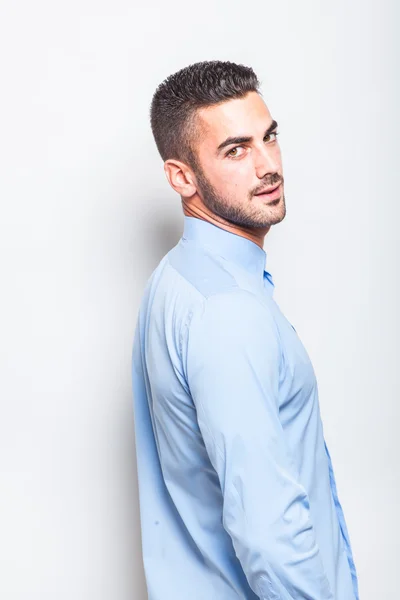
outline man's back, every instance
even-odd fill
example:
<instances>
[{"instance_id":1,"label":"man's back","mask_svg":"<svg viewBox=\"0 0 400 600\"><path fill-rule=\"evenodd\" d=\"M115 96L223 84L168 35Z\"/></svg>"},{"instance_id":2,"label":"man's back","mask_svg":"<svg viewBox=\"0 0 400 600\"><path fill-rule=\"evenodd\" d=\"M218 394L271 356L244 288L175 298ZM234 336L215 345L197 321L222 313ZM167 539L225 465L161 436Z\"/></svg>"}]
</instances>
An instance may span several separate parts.
<instances>
[{"instance_id":1,"label":"man's back","mask_svg":"<svg viewBox=\"0 0 400 600\"><path fill-rule=\"evenodd\" d=\"M133 389L143 555L149 600L220 600L256 598L271 599L358 600L357 579L346 526L338 497L329 453L324 440L315 375L308 356L293 327L282 314L274 300L272 277L264 270L266 254L256 243L196 218L185 216L183 238L161 261L148 281L141 304L133 349Z\"/></svg>"}]
</instances>

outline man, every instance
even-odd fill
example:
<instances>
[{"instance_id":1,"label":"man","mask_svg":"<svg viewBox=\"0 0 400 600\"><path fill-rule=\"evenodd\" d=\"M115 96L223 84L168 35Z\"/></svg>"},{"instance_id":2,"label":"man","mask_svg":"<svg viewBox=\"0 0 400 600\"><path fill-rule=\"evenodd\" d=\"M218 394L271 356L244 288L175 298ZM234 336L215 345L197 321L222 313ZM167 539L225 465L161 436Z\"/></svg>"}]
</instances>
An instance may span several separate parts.
<instances>
[{"instance_id":1,"label":"man","mask_svg":"<svg viewBox=\"0 0 400 600\"><path fill-rule=\"evenodd\" d=\"M140 307L133 349L133 389L143 555L149 600L229 600L260 598L266 600L358 600L357 577L345 521L338 497L330 456L324 439L315 375L309 358L297 334L273 300L274 282L266 267L263 241L271 226L285 218L284 182L277 126L263 100L256 75L251 68L228 62L213 61L193 64L168 77L155 91L151 108L151 126L169 184L182 198L184 225L182 238L162 259L148 281Z\"/></svg>"}]
</instances>

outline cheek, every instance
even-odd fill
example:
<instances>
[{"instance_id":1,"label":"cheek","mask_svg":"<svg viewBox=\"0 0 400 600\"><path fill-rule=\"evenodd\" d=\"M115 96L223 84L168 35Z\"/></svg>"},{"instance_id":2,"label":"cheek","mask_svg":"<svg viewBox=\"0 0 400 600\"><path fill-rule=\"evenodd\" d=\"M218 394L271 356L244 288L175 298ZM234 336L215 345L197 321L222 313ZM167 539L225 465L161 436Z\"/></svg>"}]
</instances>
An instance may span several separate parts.
<instances>
[{"instance_id":1,"label":"cheek","mask_svg":"<svg viewBox=\"0 0 400 600\"><path fill-rule=\"evenodd\" d=\"M275 153L274 155L277 163L281 166L281 150L279 145L276 145L275 149Z\"/></svg>"},{"instance_id":2,"label":"cheek","mask_svg":"<svg viewBox=\"0 0 400 600\"><path fill-rule=\"evenodd\" d=\"M234 193L236 189L241 192L251 190L254 185L254 171L252 171L252 166L249 160L235 161L232 160L221 169L220 175L220 179L225 187L225 190L232 190Z\"/></svg>"},{"instance_id":3,"label":"cheek","mask_svg":"<svg viewBox=\"0 0 400 600\"><path fill-rule=\"evenodd\" d=\"M233 200L236 198L242 198L244 194L248 194L255 186L254 182L255 176L252 167L251 161L247 160L235 160L227 160L216 163L204 160L203 165L204 172L209 182L220 196Z\"/></svg>"},{"instance_id":4,"label":"cheek","mask_svg":"<svg viewBox=\"0 0 400 600\"><path fill-rule=\"evenodd\" d=\"M238 203L243 201L243 198L247 196L252 188L250 182L246 182L246 180L237 173L233 175L225 177L219 184L219 193L232 203Z\"/></svg>"}]
</instances>

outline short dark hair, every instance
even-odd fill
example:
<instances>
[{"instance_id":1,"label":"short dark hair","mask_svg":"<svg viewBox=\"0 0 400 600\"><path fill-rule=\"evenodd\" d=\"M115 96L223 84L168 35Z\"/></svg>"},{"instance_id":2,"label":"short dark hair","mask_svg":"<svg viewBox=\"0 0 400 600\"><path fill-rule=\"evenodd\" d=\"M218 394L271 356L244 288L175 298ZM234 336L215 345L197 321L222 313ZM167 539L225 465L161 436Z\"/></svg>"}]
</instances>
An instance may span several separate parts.
<instances>
[{"instance_id":1,"label":"short dark hair","mask_svg":"<svg viewBox=\"0 0 400 600\"><path fill-rule=\"evenodd\" d=\"M236 98L244 97L249 91L255 91L261 95L260 88L261 83L251 67L220 60L196 62L167 77L157 88L152 99L150 111L150 119L152 132L159 152L163 160L174 159L184 162L193 168L199 167L196 152L196 144L200 138L201 132L196 122L196 113L197 109L210 106Z\"/></svg>"}]
</instances>

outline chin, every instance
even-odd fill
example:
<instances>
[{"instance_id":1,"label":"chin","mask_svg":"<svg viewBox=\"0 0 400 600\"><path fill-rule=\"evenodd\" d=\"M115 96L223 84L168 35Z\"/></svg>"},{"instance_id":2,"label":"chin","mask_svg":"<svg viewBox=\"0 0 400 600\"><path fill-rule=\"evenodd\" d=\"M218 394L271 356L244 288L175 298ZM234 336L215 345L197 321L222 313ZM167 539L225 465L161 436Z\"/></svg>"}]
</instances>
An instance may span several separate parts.
<instances>
[{"instance_id":1,"label":"chin","mask_svg":"<svg viewBox=\"0 0 400 600\"><path fill-rule=\"evenodd\" d=\"M270 221L269 221L271 225L276 224L280 222L285 218L286 214L286 207L284 201L281 200L279 204L276 206L269 207L269 213Z\"/></svg>"}]
</instances>

